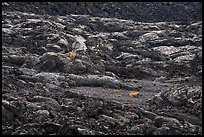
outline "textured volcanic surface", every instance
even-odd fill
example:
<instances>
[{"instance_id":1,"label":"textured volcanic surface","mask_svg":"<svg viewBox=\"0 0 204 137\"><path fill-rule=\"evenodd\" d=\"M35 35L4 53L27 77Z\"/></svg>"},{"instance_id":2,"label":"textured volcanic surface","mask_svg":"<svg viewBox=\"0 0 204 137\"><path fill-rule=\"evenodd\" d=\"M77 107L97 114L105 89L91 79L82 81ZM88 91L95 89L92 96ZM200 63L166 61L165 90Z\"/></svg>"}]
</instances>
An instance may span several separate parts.
<instances>
[{"instance_id":1,"label":"textured volcanic surface","mask_svg":"<svg viewBox=\"0 0 204 137\"><path fill-rule=\"evenodd\" d=\"M75 2L71 3L31 2L22 3L12 2L4 2L2 6L2 135L9 135L202 135L202 34L201 3L195 2L189 3L185 2L169 3L171 2L153 3L117 3L104 3L100 2L92 3L84 2L79 3Z\"/></svg>"},{"instance_id":2,"label":"textured volcanic surface","mask_svg":"<svg viewBox=\"0 0 204 137\"><path fill-rule=\"evenodd\" d=\"M81 15L85 14L93 16L103 17L107 17L125 19L131 19L136 21L147 22L171 21L184 21L182 22L191 21L198 21L202 20L202 2L93 2L53 2L55 3L49 2L14 2L9 4L9 6L3 6L2 9L4 10L11 11L15 10L25 12L31 12L37 14L41 14L58 15L65 16L69 14L81 14Z\"/></svg>"}]
</instances>

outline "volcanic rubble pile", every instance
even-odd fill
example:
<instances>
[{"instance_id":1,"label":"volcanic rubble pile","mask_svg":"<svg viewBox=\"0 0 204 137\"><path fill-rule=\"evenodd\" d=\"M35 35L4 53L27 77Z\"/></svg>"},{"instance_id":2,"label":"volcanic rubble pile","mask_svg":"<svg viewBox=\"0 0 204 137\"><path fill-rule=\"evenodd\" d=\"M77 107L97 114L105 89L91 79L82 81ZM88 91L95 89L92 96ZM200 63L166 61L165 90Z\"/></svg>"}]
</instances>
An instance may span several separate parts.
<instances>
[{"instance_id":1,"label":"volcanic rubble pile","mask_svg":"<svg viewBox=\"0 0 204 137\"><path fill-rule=\"evenodd\" d=\"M202 134L202 75L202 21L189 23L169 22L145 23L113 18L109 18L93 17L89 15L76 15L72 14L64 16L60 16L38 15L30 13L14 11L2 11L2 134L22 135L23 134L44 135L48 134L57 135L115 135L119 134L152 135L185 135ZM137 83L133 84L128 83L126 79L133 80L148 80L153 82L158 81L171 84L171 89L164 91L159 91L146 102L146 107L131 103L127 104L118 101L96 98L76 93L70 92L70 88L83 86L88 87L98 87L114 89L114 88L130 90L137 90ZM76 57L71 57L70 53L72 50L76 53Z\"/></svg>"}]
</instances>

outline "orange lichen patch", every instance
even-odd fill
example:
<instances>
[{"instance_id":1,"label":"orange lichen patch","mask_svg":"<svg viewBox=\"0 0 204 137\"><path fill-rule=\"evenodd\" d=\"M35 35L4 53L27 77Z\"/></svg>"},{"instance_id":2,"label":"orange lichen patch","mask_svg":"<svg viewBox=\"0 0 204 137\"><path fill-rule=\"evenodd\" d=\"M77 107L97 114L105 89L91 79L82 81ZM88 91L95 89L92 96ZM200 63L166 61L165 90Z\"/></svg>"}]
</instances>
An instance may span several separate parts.
<instances>
[{"instance_id":1,"label":"orange lichen patch","mask_svg":"<svg viewBox=\"0 0 204 137\"><path fill-rule=\"evenodd\" d=\"M115 92L121 92L121 90L117 89L115 89L111 91Z\"/></svg>"},{"instance_id":2,"label":"orange lichen patch","mask_svg":"<svg viewBox=\"0 0 204 137\"><path fill-rule=\"evenodd\" d=\"M139 94L139 92L135 91L130 91L128 94L129 96L134 97L138 96Z\"/></svg>"}]
</instances>

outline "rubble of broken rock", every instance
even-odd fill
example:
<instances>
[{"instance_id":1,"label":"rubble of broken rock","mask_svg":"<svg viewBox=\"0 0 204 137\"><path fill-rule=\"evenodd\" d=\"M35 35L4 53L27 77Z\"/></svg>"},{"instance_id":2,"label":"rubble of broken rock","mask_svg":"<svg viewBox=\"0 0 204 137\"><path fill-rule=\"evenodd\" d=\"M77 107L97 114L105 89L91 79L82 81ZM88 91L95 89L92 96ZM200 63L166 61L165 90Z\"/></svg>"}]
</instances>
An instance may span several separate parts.
<instances>
[{"instance_id":1,"label":"rubble of broken rock","mask_svg":"<svg viewBox=\"0 0 204 137\"><path fill-rule=\"evenodd\" d=\"M23 12L2 11L2 134L21 135L116 135L198 135L202 134L202 27L202 21L189 23L171 22L165 22L145 23L113 18L105 18L93 17L89 15L76 15L72 14L65 16L59 16L39 15ZM128 91L138 91L139 95L135 97L128 96ZM76 52L76 57L71 59L68 52L72 51ZM121 92L113 92L113 88Z\"/></svg>"}]
</instances>

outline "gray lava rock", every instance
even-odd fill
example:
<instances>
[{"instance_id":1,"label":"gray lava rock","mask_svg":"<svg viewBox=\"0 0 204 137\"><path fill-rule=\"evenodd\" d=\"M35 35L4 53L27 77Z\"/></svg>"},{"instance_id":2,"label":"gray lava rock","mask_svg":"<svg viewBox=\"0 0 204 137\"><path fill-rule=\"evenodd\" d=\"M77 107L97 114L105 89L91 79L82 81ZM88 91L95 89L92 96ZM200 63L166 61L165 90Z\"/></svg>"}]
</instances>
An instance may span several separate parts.
<instances>
[{"instance_id":1,"label":"gray lava rock","mask_svg":"<svg viewBox=\"0 0 204 137\"><path fill-rule=\"evenodd\" d=\"M64 66L66 65L68 60L65 55L58 53L50 52L46 52L48 53L44 53L42 56L41 58L40 56L40 60L36 66L36 68L49 71L53 71L59 69L59 70L63 70Z\"/></svg>"},{"instance_id":2,"label":"gray lava rock","mask_svg":"<svg viewBox=\"0 0 204 137\"><path fill-rule=\"evenodd\" d=\"M71 68L73 72L85 72L86 71L86 67L81 60L77 59L76 59L73 64L72 68Z\"/></svg>"},{"instance_id":3,"label":"gray lava rock","mask_svg":"<svg viewBox=\"0 0 204 137\"><path fill-rule=\"evenodd\" d=\"M181 90L177 90L172 93L169 92L169 93L164 94L164 97L166 94L166 99L172 104L176 106L181 106L186 104L187 102L187 97L185 93L187 92Z\"/></svg>"},{"instance_id":4,"label":"gray lava rock","mask_svg":"<svg viewBox=\"0 0 204 137\"><path fill-rule=\"evenodd\" d=\"M157 127L152 124L150 124L144 123L143 126L142 125L144 135L152 135L157 129L158 131Z\"/></svg>"},{"instance_id":5,"label":"gray lava rock","mask_svg":"<svg viewBox=\"0 0 204 137\"><path fill-rule=\"evenodd\" d=\"M120 123L117 119L106 115L101 115L100 118L107 122L109 124L113 126L115 126Z\"/></svg>"},{"instance_id":6,"label":"gray lava rock","mask_svg":"<svg viewBox=\"0 0 204 137\"><path fill-rule=\"evenodd\" d=\"M3 109L2 113L3 117L7 118L9 120L13 120L11 119L15 117L14 116L18 118L19 118L23 115L22 108L22 103L21 103L17 101L10 101L2 100L2 109ZM7 114L8 112L8 116Z\"/></svg>"},{"instance_id":7,"label":"gray lava rock","mask_svg":"<svg viewBox=\"0 0 204 137\"><path fill-rule=\"evenodd\" d=\"M150 99L149 98L148 103L152 104L150 105L154 104L159 105L164 102L163 98L162 97L162 92L159 92L159 93L155 95Z\"/></svg>"},{"instance_id":8,"label":"gray lava rock","mask_svg":"<svg viewBox=\"0 0 204 137\"><path fill-rule=\"evenodd\" d=\"M48 110L38 110L34 112L33 111L34 119L37 121L43 121L48 118L51 116L49 116L50 114Z\"/></svg>"},{"instance_id":9,"label":"gray lava rock","mask_svg":"<svg viewBox=\"0 0 204 137\"><path fill-rule=\"evenodd\" d=\"M139 41L142 43L146 43L150 41L152 41L159 38L159 36L155 33L150 33L152 32L148 33L147 33L139 37Z\"/></svg>"},{"instance_id":10,"label":"gray lava rock","mask_svg":"<svg viewBox=\"0 0 204 137\"><path fill-rule=\"evenodd\" d=\"M8 119L6 120L12 121L14 117L14 113L13 113L6 108L2 105L2 117Z\"/></svg>"},{"instance_id":11,"label":"gray lava rock","mask_svg":"<svg viewBox=\"0 0 204 137\"><path fill-rule=\"evenodd\" d=\"M38 79L40 81L48 83L51 83L58 86L60 85L59 81L61 80L59 79L64 80L65 78L65 77L55 73L46 72L42 72L40 73L39 73L35 75L34 74L34 78Z\"/></svg>"},{"instance_id":12,"label":"gray lava rock","mask_svg":"<svg viewBox=\"0 0 204 137\"><path fill-rule=\"evenodd\" d=\"M37 72L35 69L22 68L19 68L19 69L23 74L24 75L33 76L38 73Z\"/></svg>"},{"instance_id":13,"label":"gray lava rock","mask_svg":"<svg viewBox=\"0 0 204 137\"><path fill-rule=\"evenodd\" d=\"M178 120L174 118L161 116L156 116L158 117L155 117L154 121L156 122L154 123L156 127L160 127L165 124L172 125L170 124L174 125L173 124L180 126L181 126L181 124Z\"/></svg>"},{"instance_id":14,"label":"gray lava rock","mask_svg":"<svg viewBox=\"0 0 204 137\"><path fill-rule=\"evenodd\" d=\"M60 105L55 99L46 97L38 96L34 96L33 99L33 101L44 107L46 107L46 109L50 110L48 109L52 109L57 111L61 110L61 106Z\"/></svg>"},{"instance_id":15,"label":"gray lava rock","mask_svg":"<svg viewBox=\"0 0 204 137\"><path fill-rule=\"evenodd\" d=\"M96 86L100 87L102 86L106 87L115 88L115 87L128 89L132 90L130 89L134 89L137 88L130 85L128 85L120 81L115 78L109 76L105 76L91 75L84 76L84 77L82 76L71 74L70 73L69 78L72 80L76 81L76 84L79 86Z\"/></svg>"},{"instance_id":16,"label":"gray lava rock","mask_svg":"<svg viewBox=\"0 0 204 137\"><path fill-rule=\"evenodd\" d=\"M78 125L68 125L66 124L60 129L59 134L60 135L95 135L95 132L92 130L82 127Z\"/></svg>"},{"instance_id":17,"label":"gray lava rock","mask_svg":"<svg viewBox=\"0 0 204 137\"><path fill-rule=\"evenodd\" d=\"M46 47L48 50L48 52L57 52L62 51L62 48L60 46L52 44L47 44Z\"/></svg>"},{"instance_id":18,"label":"gray lava rock","mask_svg":"<svg viewBox=\"0 0 204 137\"><path fill-rule=\"evenodd\" d=\"M25 62L26 58L27 57L15 55L11 55L10 57L9 55L9 62L20 66Z\"/></svg>"}]
</instances>

